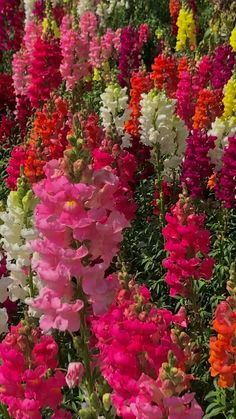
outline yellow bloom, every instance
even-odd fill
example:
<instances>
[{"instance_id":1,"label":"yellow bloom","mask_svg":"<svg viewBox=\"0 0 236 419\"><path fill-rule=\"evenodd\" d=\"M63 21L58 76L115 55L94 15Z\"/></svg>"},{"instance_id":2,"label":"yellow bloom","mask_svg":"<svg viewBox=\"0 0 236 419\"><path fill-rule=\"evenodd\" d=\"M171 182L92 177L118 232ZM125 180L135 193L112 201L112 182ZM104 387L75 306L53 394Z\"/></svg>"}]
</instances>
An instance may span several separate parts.
<instances>
[{"instance_id":1,"label":"yellow bloom","mask_svg":"<svg viewBox=\"0 0 236 419\"><path fill-rule=\"evenodd\" d=\"M93 80L96 81L100 81L101 80L101 76L99 70L96 68L94 68L93 75Z\"/></svg>"},{"instance_id":2,"label":"yellow bloom","mask_svg":"<svg viewBox=\"0 0 236 419\"><path fill-rule=\"evenodd\" d=\"M55 38L58 38L56 39L60 38L60 31L55 20L54 19L51 23L52 30L54 34Z\"/></svg>"},{"instance_id":3,"label":"yellow bloom","mask_svg":"<svg viewBox=\"0 0 236 419\"><path fill-rule=\"evenodd\" d=\"M195 49L196 45L196 29L195 22L193 17L193 13L190 9L182 8L179 13L178 20L177 18L177 23L178 31L177 36L176 51L179 51L186 46L187 42L188 41L189 41L190 49Z\"/></svg>"},{"instance_id":4,"label":"yellow bloom","mask_svg":"<svg viewBox=\"0 0 236 419\"><path fill-rule=\"evenodd\" d=\"M236 75L234 74L229 80L227 84L225 85L224 90L224 94L223 103L224 107L223 118L229 120L230 124L235 123L236 119Z\"/></svg>"},{"instance_id":5,"label":"yellow bloom","mask_svg":"<svg viewBox=\"0 0 236 419\"><path fill-rule=\"evenodd\" d=\"M162 38L163 36L163 31L161 29L157 29L155 32L155 34L158 40Z\"/></svg>"},{"instance_id":6,"label":"yellow bloom","mask_svg":"<svg viewBox=\"0 0 236 419\"><path fill-rule=\"evenodd\" d=\"M230 38L230 44L234 52L236 52L236 25L235 28L232 30Z\"/></svg>"},{"instance_id":7,"label":"yellow bloom","mask_svg":"<svg viewBox=\"0 0 236 419\"><path fill-rule=\"evenodd\" d=\"M49 23L47 18L44 18L42 22L42 32L44 35L47 31L49 27Z\"/></svg>"}]
</instances>

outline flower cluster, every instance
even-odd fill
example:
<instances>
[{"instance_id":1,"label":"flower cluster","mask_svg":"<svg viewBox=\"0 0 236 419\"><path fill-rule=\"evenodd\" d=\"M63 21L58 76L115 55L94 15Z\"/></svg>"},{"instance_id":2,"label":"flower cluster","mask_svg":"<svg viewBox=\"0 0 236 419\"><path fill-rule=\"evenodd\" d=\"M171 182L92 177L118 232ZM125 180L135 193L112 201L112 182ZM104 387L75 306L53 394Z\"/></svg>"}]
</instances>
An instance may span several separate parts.
<instances>
[{"instance_id":1,"label":"flower cluster","mask_svg":"<svg viewBox=\"0 0 236 419\"><path fill-rule=\"evenodd\" d=\"M226 300L221 302L217 307L213 323L213 328L218 333L217 337L212 337L210 341L210 356L209 361L211 365L210 372L213 377L219 376L218 383L219 387L232 387L234 384L234 378L236 370L236 354L235 337L234 339L236 328L236 307L234 298L228 297Z\"/></svg>"},{"instance_id":2,"label":"flower cluster","mask_svg":"<svg viewBox=\"0 0 236 419\"><path fill-rule=\"evenodd\" d=\"M168 99L164 93L157 94L156 90L152 90L148 93L142 93L141 107L140 126L141 141L146 145L154 148L152 149L158 149L157 151L163 159L164 173L168 175L181 164L186 146L186 140L188 133L188 131L182 120L175 114L175 101L172 99Z\"/></svg>"},{"instance_id":3,"label":"flower cluster","mask_svg":"<svg viewBox=\"0 0 236 419\"><path fill-rule=\"evenodd\" d=\"M128 289L123 289L119 291L114 302L107 313L92 321L92 327L97 339L97 346L99 350L99 362L104 376L113 390L112 399L119 415L124 418L132 419L143 413L145 416L164 418L166 413L171 411L171 404L175 405L179 403L184 413L185 396L182 400L176 396L188 389L191 378L184 371L185 355L185 348L180 346L176 343L171 331L175 325L186 326L185 312L182 308L174 317L170 311L163 309L158 309L150 303L150 293L145 286L136 286L131 282ZM182 338L188 340L186 334L182 331ZM199 413L199 418L203 417L201 410L198 405ZM194 397L189 395L191 401ZM178 387L174 384L178 382Z\"/></svg>"},{"instance_id":4,"label":"flower cluster","mask_svg":"<svg viewBox=\"0 0 236 419\"><path fill-rule=\"evenodd\" d=\"M196 214L190 202L180 198L178 202L172 207L171 212L166 214L166 218L167 226L163 228L163 234L165 238L165 249L168 253L168 257L163 260L163 265L168 271L165 279L170 288L170 295L174 296L177 294L186 296L191 290L191 281L201 279L210 280L212 276L212 269L214 265L214 259L208 256L210 245L210 232L204 228L205 213Z\"/></svg>"},{"instance_id":5,"label":"flower cluster","mask_svg":"<svg viewBox=\"0 0 236 419\"><path fill-rule=\"evenodd\" d=\"M118 179L108 168L94 172L91 184L82 183L74 184L64 175L60 173L57 161L53 160L46 166L46 178L34 186L34 192L41 202L36 206L35 219L36 227L41 234L40 238L32 242L32 247L39 255L33 266L44 285L39 294L33 301L33 306L43 312L39 324L44 331L51 328L74 331L79 329L80 323L79 311L83 308L84 302L78 297L82 294L78 291L81 287L92 303L94 312L99 313L106 309L113 297L114 290L117 286L116 276L112 275L105 277L105 272L117 250L122 237L122 230L129 225L124 215L115 209L113 197L118 187ZM54 218L50 215L54 213Z\"/></svg>"},{"instance_id":6,"label":"flower cluster","mask_svg":"<svg viewBox=\"0 0 236 419\"><path fill-rule=\"evenodd\" d=\"M181 9L178 16L177 23L178 31L177 36L176 51L179 51L185 47L189 46L191 50L194 50L196 46L196 27L194 19L192 10L187 9L185 8L181 8ZM189 45L187 45L187 42L189 42Z\"/></svg>"},{"instance_id":7,"label":"flower cluster","mask_svg":"<svg viewBox=\"0 0 236 419\"><path fill-rule=\"evenodd\" d=\"M235 208L236 204L236 136L232 136L228 138L228 145L225 147L224 152L222 159L222 167L219 173L219 177L216 189L216 194L218 198L223 201L225 208Z\"/></svg>"},{"instance_id":8,"label":"flower cluster","mask_svg":"<svg viewBox=\"0 0 236 419\"><path fill-rule=\"evenodd\" d=\"M32 220L32 211L34 207L34 200L32 197L32 192L29 190L22 200L20 190L11 192L8 197L6 211L1 213L0 216L2 223L0 226L0 233L2 237L2 243L7 255L7 268L9 272L9 276L5 280L1 280L2 284L6 281L6 287L8 287L11 301L15 301L19 299L23 301L33 292L33 287L37 285L37 281L34 277L34 286L32 283L33 279L31 269L31 263L32 253L29 241L37 236L37 233L33 227Z\"/></svg>"},{"instance_id":9,"label":"flower cluster","mask_svg":"<svg viewBox=\"0 0 236 419\"><path fill-rule=\"evenodd\" d=\"M161 54L156 57L152 66L152 70L151 77L154 81L156 87L160 90L164 89L169 97L174 97L176 90L178 81L177 74L177 65L175 57L168 56L163 54Z\"/></svg>"},{"instance_id":10,"label":"flower cluster","mask_svg":"<svg viewBox=\"0 0 236 419\"><path fill-rule=\"evenodd\" d=\"M230 38L230 44L234 52L236 52L236 27L232 30Z\"/></svg>"},{"instance_id":11,"label":"flower cluster","mask_svg":"<svg viewBox=\"0 0 236 419\"><path fill-rule=\"evenodd\" d=\"M121 86L124 87L128 85L129 74L133 71L139 70L140 62L140 54L143 44L147 42L148 36L148 25L144 24L140 26L139 31L135 30L133 27L129 26L122 29L120 38L119 59L118 69L119 68L118 80Z\"/></svg>"},{"instance_id":12,"label":"flower cluster","mask_svg":"<svg viewBox=\"0 0 236 419\"><path fill-rule=\"evenodd\" d=\"M61 390L65 383L65 378L63 373L56 369L58 365L57 355L58 353L58 346L52 336L43 336L39 328L29 330L21 322L17 326L12 326L10 331L0 344L0 357L1 361L0 372L0 383L1 387L0 400L3 404L7 406L7 410L10 416L16 418L33 418L38 419L42 418L42 409L48 407L54 411L53 418L58 418L58 411L62 414L64 411L64 416L59 416L70 419L71 415L63 409L57 409L62 401L62 395Z\"/></svg>"},{"instance_id":13,"label":"flower cluster","mask_svg":"<svg viewBox=\"0 0 236 419\"><path fill-rule=\"evenodd\" d=\"M13 150L12 149L11 157L8 164L7 171L8 176L5 181L8 188L14 190L17 188L17 181L20 176L20 172L23 167L24 164L26 159L26 155L24 147L22 145L18 146L15 146Z\"/></svg>"},{"instance_id":14,"label":"flower cluster","mask_svg":"<svg viewBox=\"0 0 236 419\"><path fill-rule=\"evenodd\" d=\"M115 129L114 134L117 134L122 140L122 146L127 148L130 144L129 141L130 137L129 134L125 133L124 128L125 124L128 120L130 115L130 111L128 108L128 102L127 89L126 87L122 88L118 85L109 84L101 96L102 101L102 105L100 111L103 126L105 130L106 134L112 136L112 130Z\"/></svg>"},{"instance_id":15,"label":"flower cluster","mask_svg":"<svg viewBox=\"0 0 236 419\"><path fill-rule=\"evenodd\" d=\"M208 152L214 148L215 144L216 137L208 135L199 130L193 130L191 135L187 138L187 146L181 175L181 179L189 191L192 198L201 198L204 196L204 192L206 188L206 182L208 178L212 175L214 167L209 156L208 157Z\"/></svg>"},{"instance_id":16,"label":"flower cluster","mask_svg":"<svg viewBox=\"0 0 236 419\"><path fill-rule=\"evenodd\" d=\"M233 75L229 80L227 84L225 85L224 90L223 104L224 106L223 118L225 119L229 119L230 123L231 126L235 126L236 116L236 99L235 101L236 95L236 78L234 74Z\"/></svg>"},{"instance_id":17,"label":"flower cluster","mask_svg":"<svg viewBox=\"0 0 236 419\"><path fill-rule=\"evenodd\" d=\"M222 106L222 95L221 90L212 90L204 88L200 90L198 96L194 114L193 119L193 129L209 129L212 122L214 122L217 117L221 116L223 111Z\"/></svg>"},{"instance_id":18,"label":"flower cluster","mask_svg":"<svg viewBox=\"0 0 236 419\"><path fill-rule=\"evenodd\" d=\"M59 70L59 68L62 58L58 41L53 39L48 41L41 38L38 38L35 43L34 48L32 55L32 60L31 65L29 69L30 83L28 90L28 96L31 102L32 106L37 108L41 103L47 100L50 96L51 91L55 89L60 85L61 81L61 76Z\"/></svg>"},{"instance_id":19,"label":"flower cluster","mask_svg":"<svg viewBox=\"0 0 236 419\"><path fill-rule=\"evenodd\" d=\"M61 33L60 43L62 56L62 61L60 66L60 70L62 77L66 82L67 89L73 88L78 81L82 78L87 75L89 71L88 56L88 44L85 39L82 38L72 27L72 20L70 16L64 16L62 22L60 29Z\"/></svg>"},{"instance_id":20,"label":"flower cluster","mask_svg":"<svg viewBox=\"0 0 236 419\"><path fill-rule=\"evenodd\" d=\"M131 88L130 93L130 97L129 108L131 112L129 120L125 122L125 128L128 133L133 136L138 137L139 135L139 120L141 108L140 102L142 93L147 93L153 86L150 76L144 72L134 72L130 80Z\"/></svg>"},{"instance_id":21,"label":"flower cluster","mask_svg":"<svg viewBox=\"0 0 236 419\"><path fill-rule=\"evenodd\" d=\"M68 109L66 101L59 97L55 98L54 107L54 111L51 111L47 105L45 105L42 111L38 111L35 118L32 132L26 147L26 157L24 163L24 173L30 183L34 183L42 178L44 175L43 169L46 162L53 158L58 158L62 157L64 151L68 144L67 135L69 128L66 123Z\"/></svg>"},{"instance_id":22,"label":"flower cluster","mask_svg":"<svg viewBox=\"0 0 236 419\"><path fill-rule=\"evenodd\" d=\"M225 85L226 85L232 74L233 69L235 64L235 55L230 46L226 45L220 45L216 50L212 65L212 69L211 82L214 89L220 89L222 90Z\"/></svg>"}]
</instances>

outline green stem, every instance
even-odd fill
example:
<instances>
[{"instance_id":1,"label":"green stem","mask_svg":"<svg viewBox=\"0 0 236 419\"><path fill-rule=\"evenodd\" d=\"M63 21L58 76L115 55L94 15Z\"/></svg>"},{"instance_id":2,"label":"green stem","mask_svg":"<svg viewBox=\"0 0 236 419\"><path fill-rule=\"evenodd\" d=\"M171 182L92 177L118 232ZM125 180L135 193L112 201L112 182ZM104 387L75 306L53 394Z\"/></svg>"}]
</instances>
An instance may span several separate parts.
<instances>
[{"instance_id":1,"label":"green stem","mask_svg":"<svg viewBox=\"0 0 236 419\"><path fill-rule=\"evenodd\" d=\"M2 419L11 419L7 411L7 407L4 405L0 403L0 411Z\"/></svg>"},{"instance_id":2,"label":"green stem","mask_svg":"<svg viewBox=\"0 0 236 419\"><path fill-rule=\"evenodd\" d=\"M87 303L85 294L83 292L82 287L78 279L77 286L77 290L76 297L80 299L84 302L84 308L80 312L80 348L74 345L76 350L79 355L81 355L85 370L85 374L87 383L87 389L90 397L93 394L95 389L94 382L91 370L91 361L90 352L88 346L89 336L89 332L86 323L86 303Z\"/></svg>"},{"instance_id":3,"label":"green stem","mask_svg":"<svg viewBox=\"0 0 236 419\"><path fill-rule=\"evenodd\" d=\"M94 384L92 375L91 370L91 366L90 353L88 347L87 330L85 318L85 313L84 308L81 312L80 317L80 329L81 337L83 360L88 387L88 391L90 396L94 393Z\"/></svg>"},{"instance_id":4,"label":"green stem","mask_svg":"<svg viewBox=\"0 0 236 419\"><path fill-rule=\"evenodd\" d=\"M158 143L155 148L155 165L157 177L157 183L158 189L160 196L159 200L160 204L160 222L162 227L164 227L165 223L165 214L164 197L162 187L162 165L161 158L160 147Z\"/></svg>"},{"instance_id":5,"label":"green stem","mask_svg":"<svg viewBox=\"0 0 236 419\"><path fill-rule=\"evenodd\" d=\"M29 269L28 282L30 292L30 296L32 299L35 295L34 289L33 278L33 272L31 267L31 265Z\"/></svg>"},{"instance_id":6,"label":"green stem","mask_svg":"<svg viewBox=\"0 0 236 419\"><path fill-rule=\"evenodd\" d=\"M234 373L234 397L233 402L234 416L236 419L236 376Z\"/></svg>"}]
</instances>

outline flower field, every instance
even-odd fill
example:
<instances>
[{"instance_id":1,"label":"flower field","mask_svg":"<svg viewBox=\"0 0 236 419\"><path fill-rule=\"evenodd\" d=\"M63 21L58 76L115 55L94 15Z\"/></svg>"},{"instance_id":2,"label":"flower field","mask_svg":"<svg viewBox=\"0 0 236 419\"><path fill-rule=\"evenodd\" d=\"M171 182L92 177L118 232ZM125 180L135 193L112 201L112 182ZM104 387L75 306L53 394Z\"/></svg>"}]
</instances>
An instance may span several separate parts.
<instances>
[{"instance_id":1,"label":"flower field","mask_svg":"<svg viewBox=\"0 0 236 419\"><path fill-rule=\"evenodd\" d=\"M236 81L236 1L219 0L38 0L0 0L0 367L0 418L5 419L136 419L236 419Z\"/></svg>"}]
</instances>

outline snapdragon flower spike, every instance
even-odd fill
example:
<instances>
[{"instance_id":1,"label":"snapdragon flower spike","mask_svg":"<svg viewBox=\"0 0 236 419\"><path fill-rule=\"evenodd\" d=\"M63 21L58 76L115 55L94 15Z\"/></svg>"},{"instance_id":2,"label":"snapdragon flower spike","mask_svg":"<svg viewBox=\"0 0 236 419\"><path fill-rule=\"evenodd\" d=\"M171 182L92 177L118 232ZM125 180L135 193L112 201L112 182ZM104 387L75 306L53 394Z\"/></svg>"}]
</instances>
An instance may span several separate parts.
<instances>
[{"instance_id":1,"label":"snapdragon flower spike","mask_svg":"<svg viewBox=\"0 0 236 419\"><path fill-rule=\"evenodd\" d=\"M28 91L28 96L30 100L33 107L36 108L38 107L50 97L51 92L58 88L61 82L61 75L59 69L61 62L62 58L60 48L58 41L53 39L45 40L40 37L35 42L33 53L31 65L29 70L30 80L30 85Z\"/></svg>"},{"instance_id":2,"label":"snapdragon flower spike","mask_svg":"<svg viewBox=\"0 0 236 419\"><path fill-rule=\"evenodd\" d=\"M72 28L72 17L65 15L62 20L62 23L60 29L61 33L60 44L61 48L62 60L60 67L60 72L62 77L66 82L67 89L72 89L79 80L88 75L90 70L88 60L89 49L89 45L88 40L84 37L77 31Z\"/></svg>"},{"instance_id":3,"label":"snapdragon flower spike","mask_svg":"<svg viewBox=\"0 0 236 419\"><path fill-rule=\"evenodd\" d=\"M228 81L231 77L234 67L235 63L235 54L232 50L231 45L224 44L219 46L216 50L214 58L213 57L212 67L211 82L214 89L219 89L223 90L224 86L226 85Z\"/></svg>"},{"instance_id":4,"label":"snapdragon flower spike","mask_svg":"<svg viewBox=\"0 0 236 419\"><path fill-rule=\"evenodd\" d=\"M122 147L129 147L130 143L130 135L125 132L125 124L128 120L130 115L130 111L128 108L128 100L127 89L126 87L122 88L118 85L111 84L106 87L105 92L101 94L102 104L100 111L103 126L106 134L111 135L111 137L113 133L112 128L114 127L115 131L114 134L118 135L122 140Z\"/></svg>"},{"instance_id":5,"label":"snapdragon flower spike","mask_svg":"<svg viewBox=\"0 0 236 419\"><path fill-rule=\"evenodd\" d=\"M216 186L216 195L219 200L221 200L226 208L236 208L236 136L230 136L228 139L228 144L225 148L222 160L222 167L219 173L219 177Z\"/></svg>"},{"instance_id":6,"label":"snapdragon flower spike","mask_svg":"<svg viewBox=\"0 0 236 419\"><path fill-rule=\"evenodd\" d=\"M119 186L119 180L108 167L94 172L91 184L82 183L74 184L61 172L57 160L52 160L45 168L46 178L34 186L34 192L41 202L36 206L35 217L35 223L40 234L40 238L32 242L32 249L38 253L39 257L33 265L43 284L40 294L33 300L33 306L43 312L40 321L40 325L43 330L56 329L74 331L78 330L80 326L80 318L79 313L83 308L84 302L76 297L74 284L71 279L76 279L92 304L94 313L98 314L105 311L111 302L118 283L116 275L105 277L105 273L118 249L119 244L122 239L122 230L129 225L124 215L116 209L116 202L114 198Z\"/></svg>"},{"instance_id":7,"label":"snapdragon flower spike","mask_svg":"<svg viewBox=\"0 0 236 419\"><path fill-rule=\"evenodd\" d=\"M160 151L160 155L163 160L163 174L167 177L171 176L172 172L178 168L181 164L186 146L186 139L188 134L188 130L183 121L175 114L175 100L167 98L163 92L159 93L152 89L149 93L143 93L141 103L140 130L141 142L154 149L157 145Z\"/></svg>"},{"instance_id":8,"label":"snapdragon flower spike","mask_svg":"<svg viewBox=\"0 0 236 419\"><path fill-rule=\"evenodd\" d=\"M215 145L216 137L205 134L202 130L193 130L187 140L187 147L185 153L185 157L182 168L181 180L187 188L192 198L203 198L206 190L207 183L207 179L213 174L214 167L208 154L210 150L214 149Z\"/></svg>"},{"instance_id":9,"label":"snapdragon flower spike","mask_svg":"<svg viewBox=\"0 0 236 419\"><path fill-rule=\"evenodd\" d=\"M6 211L0 213L0 218L2 222L0 226L0 233L2 237L1 241L7 257L7 268L9 272L8 277L6 277L10 299L15 302L19 299L24 302L30 293L29 286L27 282L31 263L32 253L29 241L37 236L37 232L32 225L32 218L19 202L19 191L11 191L8 197ZM32 198L30 191L24 198L24 202L28 206L28 210L33 209L34 205L34 201ZM37 283L36 277L34 279L34 287Z\"/></svg>"},{"instance_id":10,"label":"snapdragon flower spike","mask_svg":"<svg viewBox=\"0 0 236 419\"><path fill-rule=\"evenodd\" d=\"M24 147L21 145L14 147L11 153L11 155L6 171L8 175L8 176L5 180L5 182L8 188L12 190L16 190L17 188L17 181L20 176L20 171L24 164L26 157L26 153Z\"/></svg>"},{"instance_id":11,"label":"snapdragon flower spike","mask_svg":"<svg viewBox=\"0 0 236 419\"><path fill-rule=\"evenodd\" d=\"M0 383L1 387L0 400L7 408L8 413L12 418L20 417L26 419L32 417L36 419L42 418L42 409L49 407L56 412L58 407L62 401L63 397L61 390L65 383L65 377L63 373L57 369L58 365L58 346L52 336L43 336L40 329L29 329L20 323L16 326L12 326L9 332L0 344L0 357L1 361L0 372ZM64 411L65 417L71 418L69 412Z\"/></svg>"},{"instance_id":12,"label":"snapdragon flower spike","mask_svg":"<svg viewBox=\"0 0 236 419\"><path fill-rule=\"evenodd\" d=\"M155 415L159 414L159 418L164 418L167 411L164 405L166 395L177 395L188 388L190 379L184 372L185 352L172 340L171 329L175 325L186 327L186 321L185 312L182 308L177 315L173 316L169 310L157 308L150 303L150 293L145 286L135 286L131 282L127 290L123 289L119 291L113 303L106 314L92 319L92 329L97 339L96 346L99 350L98 359L102 373L112 388L112 399L118 415L128 419L135 419L137 412ZM168 359L171 352L175 360L175 364L178 377L179 388L173 384L171 380L167 381L162 372L161 368Z\"/></svg>"},{"instance_id":13,"label":"snapdragon flower spike","mask_svg":"<svg viewBox=\"0 0 236 419\"><path fill-rule=\"evenodd\" d=\"M184 296L188 296L188 291L192 280L197 280L201 279L210 280L212 276L212 271L214 264L214 259L208 256L210 248L210 232L204 228L205 213L196 214L194 209L190 202L180 198L178 202L172 207L171 212L166 214L166 219L167 225L163 229L163 234L165 238L165 249L168 253L168 257L163 260L163 266L168 270L165 279L170 288L170 295L173 296L177 294Z\"/></svg>"},{"instance_id":14,"label":"snapdragon flower spike","mask_svg":"<svg viewBox=\"0 0 236 419\"><path fill-rule=\"evenodd\" d=\"M147 41L148 37L148 26L144 24L140 26L139 31L130 26L124 27L121 32L119 54L119 62L118 66L119 70L118 78L119 84L123 87L128 86L128 81L130 76L133 71L138 71L141 61L141 51L143 44Z\"/></svg>"},{"instance_id":15,"label":"snapdragon flower spike","mask_svg":"<svg viewBox=\"0 0 236 419\"><path fill-rule=\"evenodd\" d=\"M236 368L235 332L236 330L236 313L235 298L231 296L226 299L226 300L219 303L216 309L213 322L213 328L217 333L217 337L211 337L209 347L210 345L210 353L209 362L211 366L210 370L212 377L218 377L218 383L219 387L224 388L228 387L229 388L233 387Z\"/></svg>"},{"instance_id":16,"label":"snapdragon flower spike","mask_svg":"<svg viewBox=\"0 0 236 419\"><path fill-rule=\"evenodd\" d=\"M175 57L169 56L163 54L159 54L155 59L152 65L152 69L151 78L154 82L155 87L156 87L160 90L165 90L169 98L174 98L178 82L177 71L177 63Z\"/></svg>"}]
</instances>

